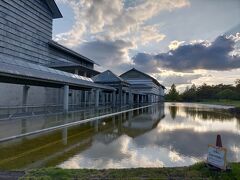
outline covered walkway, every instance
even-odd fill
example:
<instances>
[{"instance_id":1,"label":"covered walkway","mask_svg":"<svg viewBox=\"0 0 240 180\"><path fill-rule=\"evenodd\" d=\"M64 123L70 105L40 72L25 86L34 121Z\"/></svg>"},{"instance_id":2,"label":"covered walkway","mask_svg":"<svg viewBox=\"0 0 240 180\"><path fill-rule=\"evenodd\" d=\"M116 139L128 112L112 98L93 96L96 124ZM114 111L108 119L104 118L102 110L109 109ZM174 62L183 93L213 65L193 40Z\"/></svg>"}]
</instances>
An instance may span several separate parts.
<instances>
[{"instance_id":1,"label":"covered walkway","mask_svg":"<svg viewBox=\"0 0 240 180\"><path fill-rule=\"evenodd\" d=\"M99 94L100 90L104 92L111 93L115 92L115 88L99 84L94 83L91 78L81 76L50 68L41 65L35 64L17 59L13 59L1 57L0 62L0 82L25 85L23 91L23 106L26 105L29 85L38 86L60 88L64 88L63 106L65 111L68 111L69 102L68 97L69 99L69 89L82 90L86 92L91 91L91 95L88 93L85 93L87 97L87 94L91 96L95 95L95 105L98 106L99 104ZM85 96L85 101L87 98Z\"/></svg>"}]
</instances>

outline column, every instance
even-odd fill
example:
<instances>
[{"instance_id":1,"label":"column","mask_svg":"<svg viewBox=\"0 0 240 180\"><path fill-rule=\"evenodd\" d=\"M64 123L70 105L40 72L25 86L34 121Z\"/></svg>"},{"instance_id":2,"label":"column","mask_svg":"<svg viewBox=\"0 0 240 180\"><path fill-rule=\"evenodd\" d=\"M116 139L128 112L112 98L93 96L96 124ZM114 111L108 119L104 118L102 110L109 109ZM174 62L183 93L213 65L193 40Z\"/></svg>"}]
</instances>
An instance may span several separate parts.
<instances>
[{"instance_id":1,"label":"column","mask_svg":"<svg viewBox=\"0 0 240 180\"><path fill-rule=\"evenodd\" d=\"M102 103L104 107L106 105L105 100L105 94L106 93L102 92Z\"/></svg>"},{"instance_id":2,"label":"column","mask_svg":"<svg viewBox=\"0 0 240 180\"><path fill-rule=\"evenodd\" d=\"M78 96L80 107L82 103L81 104L82 96L82 91L80 90L79 89Z\"/></svg>"},{"instance_id":3,"label":"column","mask_svg":"<svg viewBox=\"0 0 240 180\"><path fill-rule=\"evenodd\" d=\"M141 103L143 103L143 95L141 95Z\"/></svg>"},{"instance_id":4,"label":"column","mask_svg":"<svg viewBox=\"0 0 240 180\"><path fill-rule=\"evenodd\" d=\"M123 92L123 105L126 105L126 92Z\"/></svg>"},{"instance_id":5,"label":"column","mask_svg":"<svg viewBox=\"0 0 240 180\"><path fill-rule=\"evenodd\" d=\"M95 94L95 107L98 107L99 105L99 94L100 90L98 89L96 89Z\"/></svg>"},{"instance_id":6,"label":"column","mask_svg":"<svg viewBox=\"0 0 240 180\"><path fill-rule=\"evenodd\" d=\"M96 89L95 92L95 107L98 107L99 105L99 94L100 90L98 89Z\"/></svg>"},{"instance_id":7,"label":"column","mask_svg":"<svg viewBox=\"0 0 240 180\"><path fill-rule=\"evenodd\" d=\"M135 95L137 96L137 103L139 103L139 94Z\"/></svg>"},{"instance_id":8,"label":"column","mask_svg":"<svg viewBox=\"0 0 240 180\"><path fill-rule=\"evenodd\" d=\"M64 85L64 95L63 102L64 112L68 112L69 97L69 86L68 85Z\"/></svg>"},{"instance_id":9,"label":"column","mask_svg":"<svg viewBox=\"0 0 240 180\"><path fill-rule=\"evenodd\" d=\"M114 108L116 105L116 91L113 91L112 94L112 104Z\"/></svg>"},{"instance_id":10,"label":"column","mask_svg":"<svg viewBox=\"0 0 240 180\"><path fill-rule=\"evenodd\" d=\"M128 100L130 105L134 104L133 103L133 96L132 92L129 92L129 99Z\"/></svg>"},{"instance_id":11,"label":"column","mask_svg":"<svg viewBox=\"0 0 240 180\"><path fill-rule=\"evenodd\" d=\"M119 102L121 107L122 105L122 92L123 94L122 90L122 86L119 86Z\"/></svg>"},{"instance_id":12,"label":"column","mask_svg":"<svg viewBox=\"0 0 240 180\"><path fill-rule=\"evenodd\" d=\"M150 103L150 95L148 93L147 98L147 102Z\"/></svg>"},{"instance_id":13,"label":"column","mask_svg":"<svg viewBox=\"0 0 240 180\"><path fill-rule=\"evenodd\" d=\"M88 105L87 104L87 101L88 97L87 99L88 93L88 91L84 91L84 106Z\"/></svg>"},{"instance_id":14,"label":"column","mask_svg":"<svg viewBox=\"0 0 240 180\"><path fill-rule=\"evenodd\" d=\"M108 102L111 106L112 100L112 94L110 93L108 93L108 100L109 100Z\"/></svg>"},{"instance_id":15,"label":"column","mask_svg":"<svg viewBox=\"0 0 240 180\"><path fill-rule=\"evenodd\" d=\"M109 100L109 93L106 93L106 103L108 106Z\"/></svg>"},{"instance_id":16,"label":"column","mask_svg":"<svg viewBox=\"0 0 240 180\"><path fill-rule=\"evenodd\" d=\"M90 93L89 96L89 106L91 106L92 105L93 97L94 92L92 88L91 91L88 93Z\"/></svg>"},{"instance_id":17,"label":"column","mask_svg":"<svg viewBox=\"0 0 240 180\"><path fill-rule=\"evenodd\" d=\"M27 104L28 91L30 87L31 86L24 85L23 88L23 95L22 102L22 106L24 106L23 109L24 112L28 111L27 110L26 106Z\"/></svg>"}]
</instances>

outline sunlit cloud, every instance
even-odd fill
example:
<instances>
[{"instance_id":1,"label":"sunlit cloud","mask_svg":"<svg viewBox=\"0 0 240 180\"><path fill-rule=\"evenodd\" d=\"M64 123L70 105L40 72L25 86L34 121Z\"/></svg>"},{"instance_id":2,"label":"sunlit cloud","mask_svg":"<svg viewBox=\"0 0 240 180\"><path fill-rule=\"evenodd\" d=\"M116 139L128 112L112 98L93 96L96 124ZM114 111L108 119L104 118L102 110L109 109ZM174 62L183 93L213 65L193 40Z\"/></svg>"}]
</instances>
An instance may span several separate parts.
<instances>
[{"instance_id":1,"label":"sunlit cloud","mask_svg":"<svg viewBox=\"0 0 240 180\"><path fill-rule=\"evenodd\" d=\"M154 24L153 26L148 25L144 25L145 22L158 14L163 11L171 11L175 9L184 7L189 6L189 2L186 0L177 0L173 2L169 0L150 1L146 0L140 1L133 6L129 7L124 7L124 1L120 0L111 1L107 0L100 1L96 0L81 0L83 1L73 0L69 1L63 0L58 0L58 3L67 3L73 9L75 16L75 23L70 31L59 34L56 35L55 39L61 43L66 45L72 47L79 45L86 34L91 34L91 36L101 36L107 39L113 40L124 39L138 39L138 41L142 39L143 44L153 40L158 41L162 40L166 36L157 31Z\"/></svg>"},{"instance_id":2,"label":"sunlit cloud","mask_svg":"<svg viewBox=\"0 0 240 180\"><path fill-rule=\"evenodd\" d=\"M184 43L186 41L181 41L173 40L175 41L171 41L168 47L169 47L169 50L173 50L177 49L180 45Z\"/></svg>"},{"instance_id":3,"label":"sunlit cloud","mask_svg":"<svg viewBox=\"0 0 240 180\"><path fill-rule=\"evenodd\" d=\"M174 166L179 166L192 164L198 161L191 157L186 157L179 155L176 151L158 146L154 146L138 147L134 139L133 139L125 135L121 136L110 144L105 144L98 141L93 143L95 144L90 148L82 153L72 158L60 165L60 167L72 169L87 168L105 169L106 168L122 168L145 167L162 167L167 166L165 167Z\"/></svg>"}]
</instances>

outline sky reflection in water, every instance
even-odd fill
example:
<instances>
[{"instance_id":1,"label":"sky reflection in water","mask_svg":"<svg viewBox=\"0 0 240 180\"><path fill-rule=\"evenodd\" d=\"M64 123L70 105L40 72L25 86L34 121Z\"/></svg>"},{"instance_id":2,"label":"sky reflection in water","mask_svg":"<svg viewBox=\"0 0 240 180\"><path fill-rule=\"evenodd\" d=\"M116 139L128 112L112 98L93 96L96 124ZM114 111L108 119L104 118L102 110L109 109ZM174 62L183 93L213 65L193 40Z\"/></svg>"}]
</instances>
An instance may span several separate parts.
<instances>
[{"instance_id":1,"label":"sky reflection in water","mask_svg":"<svg viewBox=\"0 0 240 180\"><path fill-rule=\"evenodd\" d=\"M215 143L216 134L222 134L223 145L228 149L227 156L229 161L240 161L240 121L239 117L235 117L223 109L226 107L217 106L179 103L175 104L170 103L166 103L165 106L155 106L144 111L135 116L127 115L129 119L109 131L99 132L94 136L91 146L60 164L59 166L63 168L120 168L143 167L163 167L182 166L189 165L206 158L207 149L207 145ZM118 120L122 122L124 118Z\"/></svg>"}]
</instances>

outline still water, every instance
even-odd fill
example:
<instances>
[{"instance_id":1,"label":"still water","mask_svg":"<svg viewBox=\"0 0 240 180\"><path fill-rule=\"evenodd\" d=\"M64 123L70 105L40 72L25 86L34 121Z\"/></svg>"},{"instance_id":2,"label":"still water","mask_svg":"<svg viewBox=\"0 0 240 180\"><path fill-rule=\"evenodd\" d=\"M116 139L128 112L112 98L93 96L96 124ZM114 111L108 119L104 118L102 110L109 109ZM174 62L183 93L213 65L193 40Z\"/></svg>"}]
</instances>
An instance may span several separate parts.
<instances>
[{"instance_id":1,"label":"still water","mask_svg":"<svg viewBox=\"0 0 240 180\"><path fill-rule=\"evenodd\" d=\"M143 108L137 109L101 119L94 119L87 122L66 127L62 127L53 131L36 134L22 137L11 140L0 142L0 169L27 169L41 167L57 166L64 168L96 168L100 169L107 168L156 167L161 167L186 166L206 159L207 148L208 144L214 144L217 133L222 135L223 144L227 149L227 159L230 161L240 161L240 118L228 113L226 107L188 103L166 103L164 104L157 104ZM0 121L0 141L7 138L33 132L44 129L89 118L114 111L111 109L105 109L101 111L93 111L75 112L64 115L61 114Z\"/></svg>"}]
</instances>

